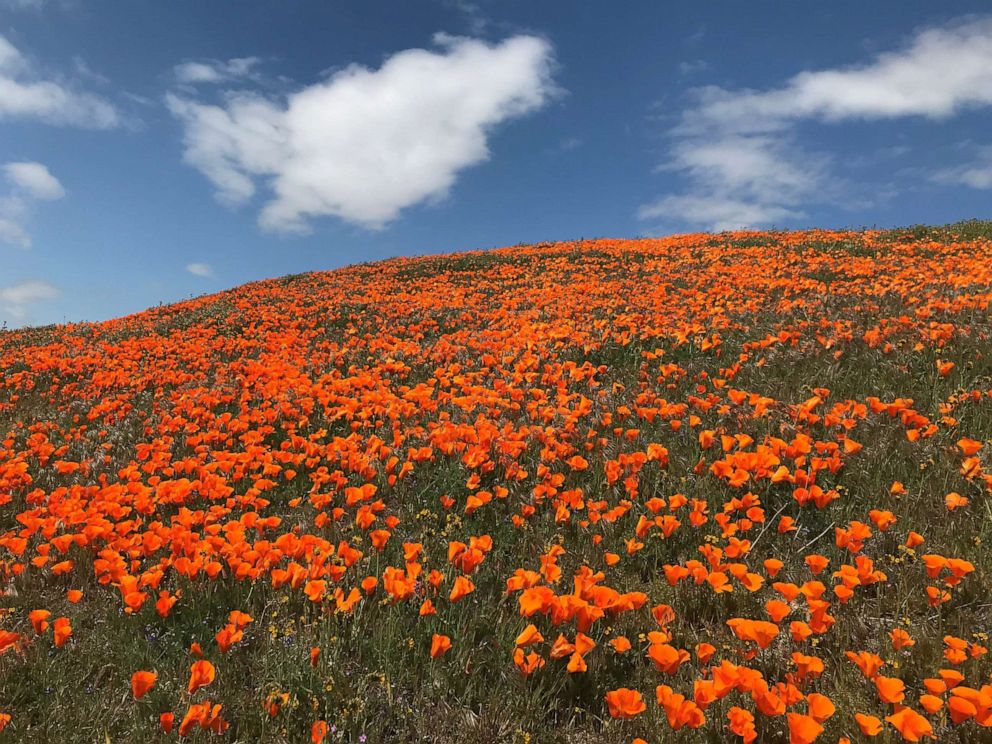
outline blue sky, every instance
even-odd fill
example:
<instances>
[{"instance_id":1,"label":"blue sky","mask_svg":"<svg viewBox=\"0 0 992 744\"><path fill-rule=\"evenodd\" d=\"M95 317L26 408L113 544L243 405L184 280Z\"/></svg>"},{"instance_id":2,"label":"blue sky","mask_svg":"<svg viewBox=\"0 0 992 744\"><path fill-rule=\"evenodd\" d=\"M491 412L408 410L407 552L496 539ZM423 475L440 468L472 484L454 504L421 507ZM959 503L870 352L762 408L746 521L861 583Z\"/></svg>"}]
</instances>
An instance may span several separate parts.
<instances>
[{"instance_id":1,"label":"blue sky","mask_svg":"<svg viewBox=\"0 0 992 744\"><path fill-rule=\"evenodd\" d=\"M883 226L987 217L992 187L992 16L982 2L779 2L639 3L470 1L405 2L201 1L0 0L0 320L11 326L105 319L258 279L385 258L584 237L650 235L732 227Z\"/></svg>"}]
</instances>

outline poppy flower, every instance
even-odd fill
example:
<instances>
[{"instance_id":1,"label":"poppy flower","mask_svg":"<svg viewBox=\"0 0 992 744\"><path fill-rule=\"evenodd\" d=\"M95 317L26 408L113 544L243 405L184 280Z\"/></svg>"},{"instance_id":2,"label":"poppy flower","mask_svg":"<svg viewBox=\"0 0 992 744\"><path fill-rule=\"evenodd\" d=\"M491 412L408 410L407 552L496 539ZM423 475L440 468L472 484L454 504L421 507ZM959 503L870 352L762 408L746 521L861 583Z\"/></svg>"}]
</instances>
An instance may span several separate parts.
<instances>
[{"instance_id":1,"label":"poppy flower","mask_svg":"<svg viewBox=\"0 0 992 744\"><path fill-rule=\"evenodd\" d=\"M29 612L29 621L31 622L34 632L39 635L43 634L49 626L48 619L51 615L50 611L43 609L37 609Z\"/></svg>"},{"instance_id":2,"label":"poppy flower","mask_svg":"<svg viewBox=\"0 0 992 744\"><path fill-rule=\"evenodd\" d=\"M916 742L925 736L932 737L933 733L932 725L925 717L908 707L901 707L900 709L885 718L901 735L905 741Z\"/></svg>"},{"instance_id":3,"label":"poppy flower","mask_svg":"<svg viewBox=\"0 0 992 744\"><path fill-rule=\"evenodd\" d=\"M452 646L451 640L448 636L435 633L432 637L432 640L430 654L432 658L438 658L444 655Z\"/></svg>"},{"instance_id":4,"label":"poppy flower","mask_svg":"<svg viewBox=\"0 0 992 744\"><path fill-rule=\"evenodd\" d=\"M806 556L805 562L815 576L820 573L825 569L829 562L829 559L821 555L815 554Z\"/></svg>"},{"instance_id":5,"label":"poppy flower","mask_svg":"<svg viewBox=\"0 0 992 744\"><path fill-rule=\"evenodd\" d=\"M620 688L606 693L605 699L611 716L615 718L626 719L636 717L647 709L640 692L627 688Z\"/></svg>"},{"instance_id":6,"label":"poppy flower","mask_svg":"<svg viewBox=\"0 0 992 744\"><path fill-rule=\"evenodd\" d=\"M883 659L877 655L865 651L859 652L845 651L846 657L856 665L864 676L869 679L875 679L884 663Z\"/></svg>"},{"instance_id":7,"label":"poppy flower","mask_svg":"<svg viewBox=\"0 0 992 744\"><path fill-rule=\"evenodd\" d=\"M311 729L310 736L312 744L322 744L328 732L328 724L323 720L318 720L313 722Z\"/></svg>"},{"instance_id":8,"label":"poppy flower","mask_svg":"<svg viewBox=\"0 0 992 744\"><path fill-rule=\"evenodd\" d=\"M970 502L969 498L962 496L956 492L951 492L946 495L944 499L945 505L948 511L953 511L960 508L966 507Z\"/></svg>"},{"instance_id":9,"label":"poppy flower","mask_svg":"<svg viewBox=\"0 0 992 744\"><path fill-rule=\"evenodd\" d=\"M674 648L666 643L655 643L650 645L646 656L653 661L658 671L670 674L675 674L681 664L689 660L690 657L687 651Z\"/></svg>"},{"instance_id":10,"label":"poppy flower","mask_svg":"<svg viewBox=\"0 0 992 744\"><path fill-rule=\"evenodd\" d=\"M857 724L863 735L873 737L881 733L883 729L882 721L877 717L857 712L854 716Z\"/></svg>"},{"instance_id":11,"label":"poppy flower","mask_svg":"<svg viewBox=\"0 0 992 744\"><path fill-rule=\"evenodd\" d=\"M208 661L200 659L192 664L191 673L187 691L191 694L198 689L207 686L213 682L216 675L216 671L214 665Z\"/></svg>"},{"instance_id":12,"label":"poppy flower","mask_svg":"<svg viewBox=\"0 0 992 744\"><path fill-rule=\"evenodd\" d=\"M918 702L928 714L933 715L943 708L944 704L944 700L941 698L934 695L925 694L919 696ZM953 717L954 710L952 706L952 715Z\"/></svg>"},{"instance_id":13,"label":"poppy flower","mask_svg":"<svg viewBox=\"0 0 992 744\"><path fill-rule=\"evenodd\" d=\"M740 640L754 642L762 649L767 648L779 633L779 626L769 622L751 620L740 618L732 618L726 623Z\"/></svg>"},{"instance_id":14,"label":"poppy flower","mask_svg":"<svg viewBox=\"0 0 992 744\"><path fill-rule=\"evenodd\" d=\"M910 531L907 536L906 543L906 547L911 548L915 548L920 545L924 544L925 540L923 536L914 531Z\"/></svg>"},{"instance_id":15,"label":"poppy flower","mask_svg":"<svg viewBox=\"0 0 992 744\"><path fill-rule=\"evenodd\" d=\"M456 602L471 593L475 590L475 586L473 582L465 576L458 576L455 580L449 596L450 602Z\"/></svg>"},{"instance_id":16,"label":"poppy flower","mask_svg":"<svg viewBox=\"0 0 992 744\"><path fill-rule=\"evenodd\" d=\"M790 744L812 744L824 730L823 726L811 716L801 714L794 712L788 712L787 717L788 727L790 735Z\"/></svg>"},{"instance_id":17,"label":"poppy flower","mask_svg":"<svg viewBox=\"0 0 992 744\"><path fill-rule=\"evenodd\" d=\"M579 673L587 671L587 666L581 654L576 651L576 652L572 654L567 665L567 671L570 673Z\"/></svg>"},{"instance_id":18,"label":"poppy flower","mask_svg":"<svg viewBox=\"0 0 992 744\"><path fill-rule=\"evenodd\" d=\"M65 617L60 617L55 620L53 625L54 629L54 643L56 647L62 647L72 635L72 628L69 619Z\"/></svg>"},{"instance_id":19,"label":"poppy flower","mask_svg":"<svg viewBox=\"0 0 992 744\"><path fill-rule=\"evenodd\" d=\"M877 676L874 680L880 700L884 703L891 703L889 704L901 703L905 698L905 685L901 679L882 676Z\"/></svg>"},{"instance_id":20,"label":"poppy flower","mask_svg":"<svg viewBox=\"0 0 992 744\"><path fill-rule=\"evenodd\" d=\"M631 648L631 644L628 638L624 636L618 636L610 640L610 643L618 654L626 653Z\"/></svg>"},{"instance_id":21,"label":"poppy flower","mask_svg":"<svg viewBox=\"0 0 992 744\"><path fill-rule=\"evenodd\" d=\"M537 670L545 666L546 662L541 656L534 652L526 653L522 648L515 648L513 656L513 660L515 665L524 676L528 676Z\"/></svg>"},{"instance_id":22,"label":"poppy flower","mask_svg":"<svg viewBox=\"0 0 992 744\"><path fill-rule=\"evenodd\" d=\"M716 652L716 647L711 644L704 642L702 642L696 645L695 650L696 656L700 663L704 664L708 662Z\"/></svg>"},{"instance_id":23,"label":"poppy flower","mask_svg":"<svg viewBox=\"0 0 992 744\"><path fill-rule=\"evenodd\" d=\"M757 740L757 732L754 721L754 715L747 710L734 706L729 709L727 714L728 722L728 729L737 736L741 738L744 744L750 744Z\"/></svg>"},{"instance_id":24,"label":"poppy flower","mask_svg":"<svg viewBox=\"0 0 992 744\"><path fill-rule=\"evenodd\" d=\"M965 457L969 457L974 455L983 447L983 443L977 440L971 439L967 437L963 437L957 441L957 446Z\"/></svg>"},{"instance_id":25,"label":"poppy flower","mask_svg":"<svg viewBox=\"0 0 992 744\"><path fill-rule=\"evenodd\" d=\"M789 532L794 532L798 530L793 517L786 515L781 517L780 518L776 530L779 534L785 534Z\"/></svg>"},{"instance_id":26,"label":"poppy flower","mask_svg":"<svg viewBox=\"0 0 992 744\"><path fill-rule=\"evenodd\" d=\"M705 724L706 720L702 709L693 700L689 700L666 685L659 685L656 689L656 697L658 704L664 708L669 725L673 730L677 731L685 727L696 729Z\"/></svg>"},{"instance_id":27,"label":"poppy flower","mask_svg":"<svg viewBox=\"0 0 992 744\"><path fill-rule=\"evenodd\" d=\"M131 688L133 696L137 700L141 699L149 691L153 688L157 680L157 673L154 671L136 671L131 678Z\"/></svg>"},{"instance_id":28,"label":"poppy flower","mask_svg":"<svg viewBox=\"0 0 992 744\"><path fill-rule=\"evenodd\" d=\"M572 643L562 634L559 635L552 645L549 656L553 659L559 659L571 656L576 650L576 645Z\"/></svg>"},{"instance_id":29,"label":"poppy flower","mask_svg":"<svg viewBox=\"0 0 992 744\"><path fill-rule=\"evenodd\" d=\"M817 693L812 693L807 696L808 715L820 723L830 718L835 712L836 708L832 701L824 695Z\"/></svg>"},{"instance_id":30,"label":"poppy flower","mask_svg":"<svg viewBox=\"0 0 992 744\"><path fill-rule=\"evenodd\" d=\"M542 642L544 639L534 624L528 624L524 630L518 635L515 641L515 646L519 647L523 647Z\"/></svg>"}]
</instances>

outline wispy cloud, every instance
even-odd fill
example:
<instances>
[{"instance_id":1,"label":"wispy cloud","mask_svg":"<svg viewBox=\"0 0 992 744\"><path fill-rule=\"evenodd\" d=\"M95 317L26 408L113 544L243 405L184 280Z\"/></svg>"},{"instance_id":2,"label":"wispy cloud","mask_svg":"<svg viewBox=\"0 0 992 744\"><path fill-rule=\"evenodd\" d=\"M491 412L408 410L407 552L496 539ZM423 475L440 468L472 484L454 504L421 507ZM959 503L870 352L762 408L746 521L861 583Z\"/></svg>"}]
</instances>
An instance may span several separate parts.
<instances>
[{"instance_id":1,"label":"wispy cloud","mask_svg":"<svg viewBox=\"0 0 992 744\"><path fill-rule=\"evenodd\" d=\"M26 10L39 11L45 4L47 0L0 0L0 7L5 7L12 10Z\"/></svg>"},{"instance_id":2,"label":"wispy cloud","mask_svg":"<svg viewBox=\"0 0 992 744\"><path fill-rule=\"evenodd\" d=\"M694 60L687 60L683 61L678 64L678 70L681 75L686 76L703 72L709 69L709 63L701 59L696 59Z\"/></svg>"},{"instance_id":3,"label":"wispy cloud","mask_svg":"<svg viewBox=\"0 0 992 744\"><path fill-rule=\"evenodd\" d=\"M255 69L261 61L258 57L234 58L227 61L211 60L186 62L176 66L174 72L177 82L187 84L218 84L253 77Z\"/></svg>"},{"instance_id":4,"label":"wispy cloud","mask_svg":"<svg viewBox=\"0 0 992 744\"><path fill-rule=\"evenodd\" d=\"M469 28L472 34L479 35L484 33L492 22L483 10L479 2L474 2L471 0L445 0L445 4L461 13L468 23Z\"/></svg>"},{"instance_id":5,"label":"wispy cloud","mask_svg":"<svg viewBox=\"0 0 992 744\"><path fill-rule=\"evenodd\" d=\"M206 263L197 262L187 264L186 269L187 272L195 276L209 278L214 276L214 272L212 266Z\"/></svg>"},{"instance_id":6,"label":"wispy cloud","mask_svg":"<svg viewBox=\"0 0 992 744\"><path fill-rule=\"evenodd\" d=\"M372 229L382 228L408 206L445 197L461 170L489 159L488 136L497 125L542 107L556 92L551 80L552 50L546 40L521 34L494 45L474 39L437 35L437 50L411 49L394 54L375 70L355 64L279 100L243 91L225 91L219 104L205 103L184 93L170 93L165 100L169 109L184 125L185 161L202 172L215 185L220 201L233 205L248 201L261 183L271 192L258 220L264 229L282 232L308 231L311 217L332 216Z\"/></svg>"},{"instance_id":7,"label":"wispy cloud","mask_svg":"<svg viewBox=\"0 0 992 744\"><path fill-rule=\"evenodd\" d=\"M939 121L969 109L992 105L992 18L970 17L947 26L920 30L901 50L880 54L868 63L845 68L802 72L789 79L782 87L769 90L727 90L713 85L693 91L694 102L669 134L673 141L670 158L662 168L682 174L689 185L686 193L665 195L640 208L639 215L645 219L665 218L716 229L761 225L802 217L804 204L834 200L842 184L830 166L830 155L806 151L797 144L796 126L805 121L824 123L918 117Z\"/></svg>"},{"instance_id":8,"label":"wispy cloud","mask_svg":"<svg viewBox=\"0 0 992 744\"><path fill-rule=\"evenodd\" d=\"M0 119L34 119L49 124L98 129L107 129L122 125L122 118L113 104L101 97L88 92L76 90L64 82L46 78L8 39L0 34Z\"/></svg>"},{"instance_id":9,"label":"wispy cloud","mask_svg":"<svg viewBox=\"0 0 992 744\"><path fill-rule=\"evenodd\" d=\"M971 160L967 163L956 165L940 170L933 174L932 180L939 183L962 185L977 189L992 189L992 146L981 146L974 149Z\"/></svg>"},{"instance_id":10,"label":"wispy cloud","mask_svg":"<svg viewBox=\"0 0 992 744\"><path fill-rule=\"evenodd\" d=\"M0 167L0 171L9 185L8 193L0 198L0 243L7 243L23 249L31 248L32 239L25 226L34 202L61 199L65 194L65 190L57 178L43 164L35 162L11 162Z\"/></svg>"},{"instance_id":11,"label":"wispy cloud","mask_svg":"<svg viewBox=\"0 0 992 744\"><path fill-rule=\"evenodd\" d=\"M29 316L30 307L36 303L57 298L62 294L57 288L47 282L36 280L31 280L0 288L0 318L6 323L11 323L16 326L22 324Z\"/></svg>"},{"instance_id":12,"label":"wispy cloud","mask_svg":"<svg viewBox=\"0 0 992 744\"><path fill-rule=\"evenodd\" d=\"M12 162L3 165L3 171L7 179L15 186L21 189L28 195L34 198L44 200L56 200L65 196L65 191L61 183L49 170L45 165L37 162Z\"/></svg>"},{"instance_id":13,"label":"wispy cloud","mask_svg":"<svg viewBox=\"0 0 992 744\"><path fill-rule=\"evenodd\" d=\"M25 249L30 248L31 244L31 237L21 223L25 211L23 203L19 200L6 197L0 199L0 242Z\"/></svg>"}]
</instances>

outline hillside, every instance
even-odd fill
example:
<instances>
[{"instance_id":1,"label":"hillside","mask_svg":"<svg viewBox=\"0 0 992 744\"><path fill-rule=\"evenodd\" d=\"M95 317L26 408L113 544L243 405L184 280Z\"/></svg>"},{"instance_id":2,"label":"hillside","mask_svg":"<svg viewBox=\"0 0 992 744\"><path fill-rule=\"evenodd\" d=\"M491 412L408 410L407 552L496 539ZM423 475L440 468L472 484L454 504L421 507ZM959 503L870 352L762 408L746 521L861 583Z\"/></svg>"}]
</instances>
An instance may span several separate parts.
<instances>
[{"instance_id":1,"label":"hillside","mask_svg":"<svg viewBox=\"0 0 992 744\"><path fill-rule=\"evenodd\" d=\"M638 240L592 240L390 261L267 281L102 323L0 333L0 712L10 716L0 741L235 741L647 742L688 741L836 742L842 737L972 742L992 735L992 665L987 652L992 574L992 240L967 226L958 230L701 234Z\"/></svg>"}]
</instances>

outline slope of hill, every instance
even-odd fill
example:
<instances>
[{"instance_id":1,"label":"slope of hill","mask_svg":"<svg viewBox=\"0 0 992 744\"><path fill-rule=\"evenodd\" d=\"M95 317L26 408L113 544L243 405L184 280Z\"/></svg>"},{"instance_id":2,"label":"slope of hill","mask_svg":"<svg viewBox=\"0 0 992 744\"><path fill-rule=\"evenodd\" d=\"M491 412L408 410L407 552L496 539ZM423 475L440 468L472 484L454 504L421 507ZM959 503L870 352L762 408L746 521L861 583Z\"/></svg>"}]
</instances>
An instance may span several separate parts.
<instances>
[{"instance_id":1,"label":"slope of hill","mask_svg":"<svg viewBox=\"0 0 992 744\"><path fill-rule=\"evenodd\" d=\"M0 712L9 716L0 741L166 741L178 737L247 741L671 741L835 741L885 731L897 740L977 741L992 723L989 655L992 507L992 242L981 236L920 229L901 232L736 233L550 244L379 263L267 281L105 323L23 330L0 334Z\"/></svg>"}]
</instances>

